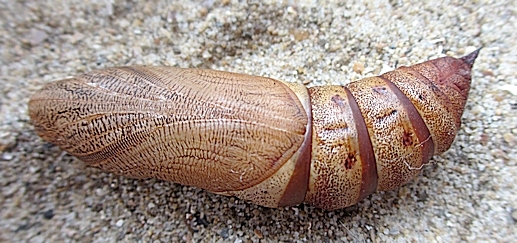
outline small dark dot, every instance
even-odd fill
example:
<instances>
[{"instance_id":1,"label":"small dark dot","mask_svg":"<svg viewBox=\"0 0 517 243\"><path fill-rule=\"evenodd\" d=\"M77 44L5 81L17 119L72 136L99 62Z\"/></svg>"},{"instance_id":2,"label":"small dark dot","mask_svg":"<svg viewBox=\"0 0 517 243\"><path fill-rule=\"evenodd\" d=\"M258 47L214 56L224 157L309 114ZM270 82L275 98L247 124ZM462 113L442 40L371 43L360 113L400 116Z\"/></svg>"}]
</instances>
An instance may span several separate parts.
<instances>
[{"instance_id":1,"label":"small dark dot","mask_svg":"<svg viewBox=\"0 0 517 243\"><path fill-rule=\"evenodd\" d=\"M47 211L43 213L43 217L48 220L53 218L54 215L53 210L54 209L51 209L47 210Z\"/></svg>"}]
</instances>

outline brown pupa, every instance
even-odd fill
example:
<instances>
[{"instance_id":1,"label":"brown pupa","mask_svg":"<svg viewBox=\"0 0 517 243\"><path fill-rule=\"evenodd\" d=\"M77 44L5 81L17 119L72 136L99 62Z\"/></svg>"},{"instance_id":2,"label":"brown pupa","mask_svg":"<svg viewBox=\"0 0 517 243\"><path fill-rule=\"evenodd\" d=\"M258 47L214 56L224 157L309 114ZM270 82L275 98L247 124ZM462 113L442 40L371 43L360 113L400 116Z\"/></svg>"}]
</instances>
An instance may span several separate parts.
<instances>
[{"instance_id":1,"label":"brown pupa","mask_svg":"<svg viewBox=\"0 0 517 243\"><path fill-rule=\"evenodd\" d=\"M202 188L220 194L235 196L266 207L283 207L307 202L323 209L337 209L352 205L378 190L392 190L412 180L433 155L442 153L450 147L458 130L470 87L471 69L479 50L461 58L445 57L406 67L402 67L376 77L367 78L342 86L324 86L308 88L300 84L284 82L268 78L210 70L134 66L103 69L49 84L31 97L29 104L29 113L38 135L88 164L106 171L135 178L157 178Z\"/></svg>"}]
</instances>

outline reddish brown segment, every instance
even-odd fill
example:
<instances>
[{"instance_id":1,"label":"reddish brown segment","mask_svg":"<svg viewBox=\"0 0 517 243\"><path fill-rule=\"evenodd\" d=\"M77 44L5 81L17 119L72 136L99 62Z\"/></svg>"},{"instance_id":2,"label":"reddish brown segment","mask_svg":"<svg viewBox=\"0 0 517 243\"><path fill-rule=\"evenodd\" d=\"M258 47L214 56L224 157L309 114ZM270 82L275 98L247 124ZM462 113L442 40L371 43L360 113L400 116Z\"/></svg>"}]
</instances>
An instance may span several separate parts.
<instances>
[{"instance_id":1,"label":"reddish brown segment","mask_svg":"<svg viewBox=\"0 0 517 243\"><path fill-rule=\"evenodd\" d=\"M107 171L138 178L155 177L204 188L214 192L240 190L256 185L273 174L297 151L304 141L308 119L305 111L296 95L281 82L267 78L207 70L181 69L162 67L129 67L105 69L80 76L76 78L52 83L32 97L29 106L29 113L39 135L48 141L56 144L87 163Z\"/></svg>"},{"instance_id":2,"label":"reddish brown segment","mask_svg":"<svg viewBox=\"0 0 517 243\"><path fill-rule=\"evenodd\" d=\"M420 115L411 101L401 92L399 88L395 86L392 82L380 76L386 83L390 89L398 98L406 112L411 123L413 128L412 132L416 134L417 138L420 143L418 146L422 146L422 159L421 164L427 164L432 157L434 153L434 143L431 137L429 130L426 125L424 121ZM407 143L407 146L411 146L411 143Z\"/></svg>"},{"instance_id":3,"label":"reddish brown segment","mask_svg":"<svg viewBox=\"0 0 517 243\"><path fill-rule=\"evenodd\" d=\"M436 154L442 153L448 149L453 141L461 123L461 117L467 98L470 87L471 73L471 68L473 63L479 52L479 49L464 57L458 59L451 57L444 57L407 67L402 67L391 72L383 74L382 77L389 80L400 89L403 94L408 98L418 111L428 128L433 139Z\"/></svg>"},{"instance_id":4,"label":"reddish brown segment","mask_svg":"<svg viewBox=\"0 0 517 243\"><path fill-rule=\"evenodd\" d=\"M342 208L354 204L359 200L375 190L377 179L372 146L368 139L368 134L363 118L358 110L356 103L348 90L341 86L327 86L325 87L313 87L309 89L313 107L313 156L311 167L311 178L306 201L318 207L329 209Z\"/></svg>"},{"instance_id":5,"label":"reddish brown segment","mask_svg":"<svg viewBox=\"0 0 517 243\"><path fill-rule=\"evenodd\" d=\"M421 168L422 164L423 151L420 145L422 141L413 135L415 129L420 129L413 126L409 113L408 113L404 103L393 89L387 83L384 79L377 77L362 79L362 82L354 82L347 85L357 102L361 113L364 118L368 128L368 133L374 149L377 164L378 178L378 190L387 190L395 188L406 183L414 177L418 172L418 168Z\"/></svg>"},{"instance_id":6,"label":"reddish brown segment","mask_svg":"<svg viewBox=\"0 0 517 243\"><path fill-rule=\"evenodd\" d=\"M371 141L369 136L367 127L363 117L355 100L347 87L343 87L347 94L348 102L352 110L352 115L354 119L356 128L358 134L359 142L359 155L361 159L362 163L362 182L359 196L358 201L362 200L376 191L378 183L377 167L376 164L375 157Z\"/></svg>"},{"instance_id":7,"label":"reddish brown segment","mask_svg":"<svg viewBox=\"0 0 517 243\"><path fill-rule=\"evenodd\" d=\"M308 112L308 120L309 120L306 133L305 140L300 149L301 152L296 163L295 169L287 186L284 193L281 198L278 205L279 207L292 206L300 204L304 202L305 198L308 188L310 169L312 150L312 108Z\"/></svg>"}]
</instances>

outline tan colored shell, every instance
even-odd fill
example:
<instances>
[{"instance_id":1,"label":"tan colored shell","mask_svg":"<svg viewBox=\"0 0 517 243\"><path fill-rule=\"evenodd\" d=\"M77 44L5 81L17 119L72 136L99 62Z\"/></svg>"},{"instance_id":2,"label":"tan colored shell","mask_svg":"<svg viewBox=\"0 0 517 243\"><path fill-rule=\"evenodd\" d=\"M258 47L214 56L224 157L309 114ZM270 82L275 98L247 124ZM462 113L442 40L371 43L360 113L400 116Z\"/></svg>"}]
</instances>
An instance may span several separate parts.
<instances>
[{"instance_id":1,"label":"tan colored shell","mask_svg":"<svg viewBox=\"0 0 517 243\"><path fill-rule=\"evenodd\" d=\"M308 120L307 114L298 97L284 83L267 78L205 70L158 67L125 67L107 69L82 75L75 78L52 83L33 96L29 105L29 113L40 137L57 145L88 164L106 171L138 178L149 178L154 177L203 188L215 192L242 191L271 177L294 155L303 143Z\"/></svg>"},{"instance_id":2,"label":"tan colored shell","mask_svg":"<svg viewBox=\"0 0 517 243\"><path fill-rule=\"evenodd\" d=\"M295 205L305 201L325 209L342 208L354 204L377 190L392 190L410 181L435 153L441 153L449 148L458 129L470 85L470 70L478 51L460 59L445 57L409 67L404 67L380 76L357 81L345 86L330 86L307 88L301 85L260 77L218 71L164 67L125 67L100 70L50 84L33 95L29 103L29 114L37 132L44 139L55 144L90 165L106 171L137 178L149 178L153 177L203 188L216 193L235 196L268 207Z\"/></svg>"}]
</instances>

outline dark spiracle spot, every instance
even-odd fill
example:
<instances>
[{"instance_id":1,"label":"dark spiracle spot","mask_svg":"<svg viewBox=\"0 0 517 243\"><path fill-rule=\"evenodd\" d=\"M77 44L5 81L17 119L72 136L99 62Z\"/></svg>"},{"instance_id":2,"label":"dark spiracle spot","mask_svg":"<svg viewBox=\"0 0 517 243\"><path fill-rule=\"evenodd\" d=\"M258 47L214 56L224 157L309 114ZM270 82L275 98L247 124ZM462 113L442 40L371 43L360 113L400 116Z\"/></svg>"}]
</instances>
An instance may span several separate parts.
<instances>
[{"instance_id":1,"label":"dark spiracle spot","mask_svg":"<svg viewBox=\"0 0 517 243\"><path fill-rule=\"evenodd\" d=\"M399 112L395 109L392 110L383 114L378 114L380 115L376 118L379 120L383 120L392 116L394 116Z\"/></svg>"},{"instance_id":2,"label":"dark spiracle spot","mask_svg":"<svg viewBox=\"0 0 517 243\"><path fill-rule=\"evenodd\" d=\"M351 153L349 154L348 155L346 159L345 157L344 165L347 170L348 170L352 169L356 162L357 161L356 158L355 154Z\"/></svg>"},{"instance_id":3,"label":"dark spiracle spot","mask_svg":"<svg viewBox=\"0 0 517 243\"><path fill-rule=\"evenodd\" d=\"M376 93L381 94L383 95L387 93L387 88L383 86L376 86L371 89Z\"/></svg>"},{"instance_id":4,"label":"dark spiracle spot","mask_svg":"<svg viewBox=\"0 0 517 243\"><path fill-rule=\"evenodd\" d=\"M335 103L337 106L342 107L344 106L344 102L343 98L342 98L338 95L337 94L335 95L331 98L331 101Z\"/></svg>"},{"instance_id":5,"label":"dark spiracle spot","mask_svg":"<svg viewBox=\"0 0 517 243\"><path fill-rule=\"evenodd\" d=\"M403 137L403 145L406 146L411 146L413 144L412 139L413 141L412 136L413 136L411 132L409 132L405 131Z\"/></svg>"}]
</instances>

